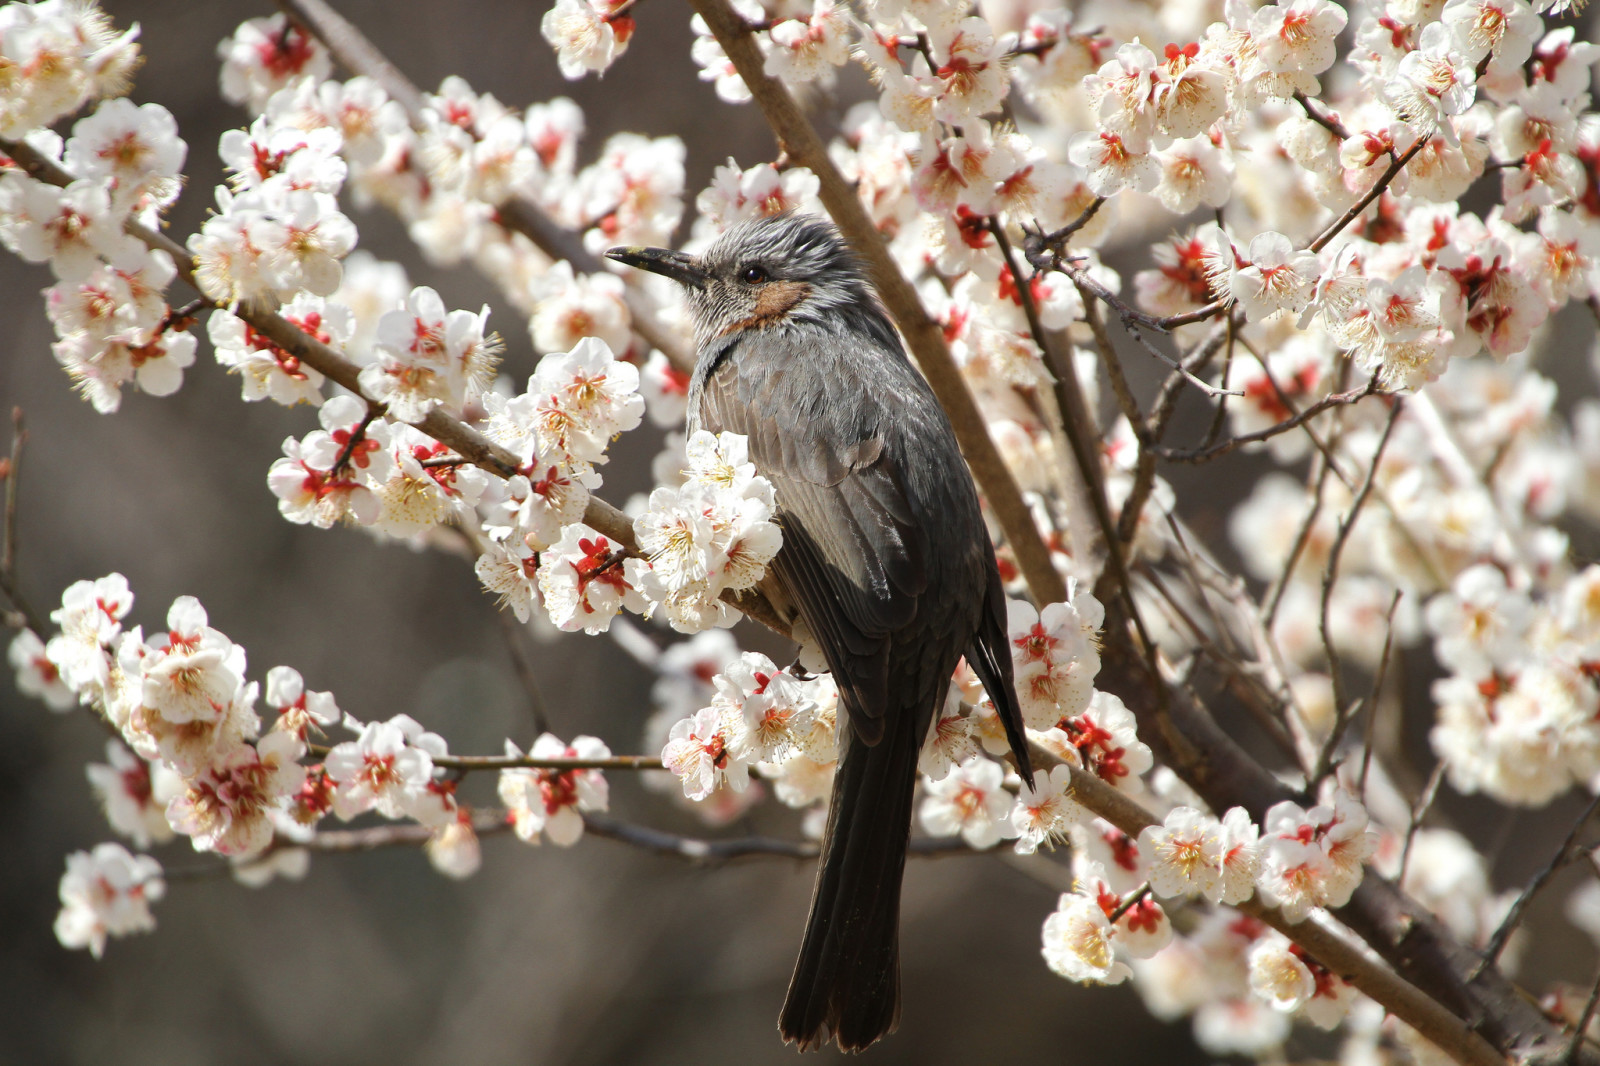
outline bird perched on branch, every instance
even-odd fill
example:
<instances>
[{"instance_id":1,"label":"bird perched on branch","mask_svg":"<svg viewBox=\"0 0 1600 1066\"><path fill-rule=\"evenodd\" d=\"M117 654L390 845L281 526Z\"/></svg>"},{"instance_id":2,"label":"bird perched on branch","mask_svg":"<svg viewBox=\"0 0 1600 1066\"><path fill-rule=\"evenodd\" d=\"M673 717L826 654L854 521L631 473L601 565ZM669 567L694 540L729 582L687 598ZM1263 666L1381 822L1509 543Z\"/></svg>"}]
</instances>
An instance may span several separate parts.
<instances>
[{"instance_id":1,"label":"bird perched on branch","mask_svg":"<svg viewBox=\"0 0 1600 1066\"><path fill-rule=\"evenodd\" d=\"M896 1027L899 1010L898 917L920 748L964 653L998 710L1025 781L1031 779L1020 711L1013 690L1003 589L975 490L945 412L913 364L856 258L832 224L817 217L785 213L732 226L701 257L655 248L612 248L609 258L670 277L683 288L696 332L697 358L688 399L688 429L746 435L749 460L774 485L783 542L761 586L775 604L796 614L827 660L847 714L807 929L778 1025L784 1038L806 1049L833 1040L845 1051L865 1048Z\"/></svg>"}]
</instances>

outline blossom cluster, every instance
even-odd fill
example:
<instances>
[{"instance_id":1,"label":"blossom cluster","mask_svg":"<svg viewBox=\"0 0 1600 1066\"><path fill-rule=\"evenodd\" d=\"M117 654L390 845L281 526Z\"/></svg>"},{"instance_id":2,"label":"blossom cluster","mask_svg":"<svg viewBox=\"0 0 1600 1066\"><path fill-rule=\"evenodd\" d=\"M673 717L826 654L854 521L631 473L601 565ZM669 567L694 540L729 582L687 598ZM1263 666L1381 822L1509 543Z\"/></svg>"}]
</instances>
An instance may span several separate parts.
<instances>
[{"instance_id":1,"label":"blossom cluster","mask_svg":"<svg viewBox=\"0 0 1600 1066\"><path fill-rule=\"evenodd\" d=\"M1158 1018L1194 1012L1197 1039L1213 1053L1262 1051L1283 1041L1292 1014L1324 1029L1339 1025L1357 998L1351 986L1287 939L1230 908L1259 894L1292 922L1305 921L1315 906L1338 906L1346 902L1378 846L1378 835L1369 829L1366 810L1348 793L1336 789L1329 804L1306 811L1287 801L1272 808L1259 828L1242 808L1232 808L1220 819L1188 805L1177 805L1132 841L1101 821L1081 825L1073 832L1080 845L1074 858L1076 888L1063 896L1042 929L1042 951L1050 969L1072 980L1114 984L1132 977ZM1162 908L1146 891L1169 902L1202 896L1217 906L1181 935L1175 935ZM1234 1027L1225 1025L1224 1012L1236 1015Z\"/></svg>"},{"instance_id":2,"label":"blossom cluster","mask_svg":"<svg viewBox=\"0 0 1600 1066\"><path fill-rule=\"evenodd\" d=\"M679 777L685 797L701 802L722 789L740 794L748 788L751 768L758 768L763 781L772 782L779 799L795 809L808 806L829 794L837 755L838 693L830 676L802 677L790 669L779 669L768 657L748 651L737 656L710 678L712 693L709 703L671 725L661 757L666 768Z\"/></svg>"},{"instance_id":3,"label":"blossom cluster","mask_svg":"<svg viewBox=\"0 0 1600 1066\"><path fill-rule=\"evenodd\" d=\"M50 619L60 628L40 649L38 638L26 630L12 642L12 663L42 696L62 690L104 718L120 735L107 746L108 763L90 765L87 776L112 828L141 848L185 835L195 849L229 857L241 879L257 884L277 873L302 875L308 855L299 846L328 812L347 820L372 810L390 819L411 819L434 831L428 850L436 867L456 877L477 869L477 844L467 810L455 801L455 785L432 762L449 754L445 741L403 713L387 721L362 723L342 714L331 694L309 690L297 670L282 665L267 672L265 688L247 678L246 651L210 624L205 609L192 597L179 597L169 608L163 632L147 638L142 627L124 628L134 597L122 575L70 585ZM148 856L131 856L116 843L70 857L61 890L63 910L56 929L63 944L102 953L106 938L154 928L147 906L161 896L160 864ZM570 802L604 810L605 784L593 773L582 775ZM314 742L337 727L355 737L320 750L320 761L307 762ZM545 809L554 826L561 805L550 799ZM575 750L590 756L590 738L578 738ZM273 716L264 727L258 702Z\"/></svg>"},{"instance_id":4,"label":"blossom cluster","mask_svg":"<svg viewBox=\"0 0 1600 1066\"><path fill-rule=\"evenodd\" d=\"M177 272L171 257L124 231L129 224L157 227L160 212L177 198L186 151L171 114L158 104L137 105L115 96L75 123L66 141L49 129L35 128L20 138L47 163L66 170L72 179L64 188L34 176L9 159L0 158L0 244L27 261L48 264L57 280L46 292L46 309L57 336L52 352L84 397L101 413L117 410L123 386L133 384L150 395L166 396L178 389L197 349L191 321L175 313L162 295ZM56 3L32 7L10 3L0 13L20 8L34 13L32 26L6 42L39 33L37 63L74 61L49 52L51 35L74 32L75 18L104 19L97 10Z\"/></svg>"}]
</instances>

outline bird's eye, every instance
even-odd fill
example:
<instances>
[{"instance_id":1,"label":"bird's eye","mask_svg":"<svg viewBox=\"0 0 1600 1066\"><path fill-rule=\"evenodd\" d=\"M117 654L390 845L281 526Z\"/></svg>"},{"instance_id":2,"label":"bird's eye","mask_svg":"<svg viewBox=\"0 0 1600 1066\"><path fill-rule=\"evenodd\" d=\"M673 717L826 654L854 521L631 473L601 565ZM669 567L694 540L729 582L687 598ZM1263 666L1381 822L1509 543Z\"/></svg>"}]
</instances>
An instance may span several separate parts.
<instances>
[{"instance_id":1,"label":"bird's eye","mask_svg":"<svg viewBox=\"0 0 1600 1066\"><path fill-rule=\"evenodd\" d=\"M748 265L741 271L740 278L744 283L752 285L759 284L768 280L768 275L764 268L758 265Z\"/></svg>"}]
</instances>

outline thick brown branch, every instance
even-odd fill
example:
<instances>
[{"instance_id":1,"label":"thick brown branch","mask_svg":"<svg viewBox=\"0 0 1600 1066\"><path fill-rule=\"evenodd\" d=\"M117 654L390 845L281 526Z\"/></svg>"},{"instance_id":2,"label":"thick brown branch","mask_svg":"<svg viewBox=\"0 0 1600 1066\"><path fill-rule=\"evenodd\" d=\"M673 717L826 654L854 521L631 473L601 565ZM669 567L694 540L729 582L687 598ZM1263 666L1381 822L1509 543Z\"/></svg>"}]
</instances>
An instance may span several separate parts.
<instances>
[{"instance_id":1,"label":"thick brown branch","mask_svg":"<svg viewBox=\"0 0 1600 1066\"><path fill-rule=\"evenodd\" d=\"M1458 942L1427 909L1406 896L1394 886L1369 872L1348 904L1332 913L1369 945L1427 1000L1428 1028L1386 1003L1395 1013L1461 1062L1503 1062L1503 1056L1556 1052L1565 1048L1564 1033L1493 966L1474 976L1479 956ZM1242 805L1258 822L1272 804L1295 797L1206 712L1187 689L1151 676L1121 614L1120 603L1108 602L1102 669L1096 685L1119 696L1140 717L1141 735L1148 736L1159 758L1173 769L1217 811ZM1182 747L1173 747L1156 723L1157 707L1182 738ZM1300 925L1284 931L1317 956L1318 947L1299 936ZM1481 1040L1487 1040L1494 1050L1486 1058ZM1585 1053L1584 1063L1600 1062L1600 1058Z\"/></svg>"},{"instance_id":2,"label":"thick brown branch","mask_svg":"<svg viewBox=\"0 0 1600 1066\"><path fill-rule=\"evenodd\" d=\"M1504 1066L1504 1058L1465 1022L1396 973L1375 963L1355 944L1330 925L1311 920L1290 923L1280 910L1252 898L1236 908L1267 923L1301 946L1317 960L1404 1021L1464 1066ZM1070 766L1070 793L1074 799L1130 836L1136 838L1142 829L1157 822L1144 808L1091 773ZM1036 766L1065 765L1048 750L1036 744L1030 750Z\"/></svg>"}]
</instances>

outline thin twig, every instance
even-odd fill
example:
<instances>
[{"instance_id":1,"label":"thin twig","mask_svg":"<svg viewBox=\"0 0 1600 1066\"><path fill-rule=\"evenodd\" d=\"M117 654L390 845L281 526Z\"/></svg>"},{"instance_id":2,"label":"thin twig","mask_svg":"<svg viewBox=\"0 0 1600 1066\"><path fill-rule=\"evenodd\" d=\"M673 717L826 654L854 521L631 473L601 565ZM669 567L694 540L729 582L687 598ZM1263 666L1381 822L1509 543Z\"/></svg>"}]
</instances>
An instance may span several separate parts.
<instances>
[{"instance_id":1,"label":"thin twig","mask_svg":"<svg viewBox=\"0 0 1600 1066\"><path fill-rule=\"evenodd\" d=\"M1561 1061L1568 1066L1577 1062L1578 1053L1586 1037L1586 1032L1600 1002L1600 972L1597 972L1596 978L1585 1006L1576 1024L1568 1046Z\"/></svg>"},{"instance_id":2,"label":"thin twig","mask_svg":"<svg viewBox=\"0 0 1600 1066\"><path fill-rule=\"evenodd\" d=\"M18 501L21 463L28 437L22 408L16 406L13 410L13 434L9 456L4 462L4 501L3 528L0 532L0 589L11 603L14 615L19 616L21 624L41 640L48 639L49 629L44 617L36 612L19 591L16 573Z\"/></svg>"},{"instance_id":3,"label":"thin twig","mask_svg":"<svg viewBox=\"0 0 1600 1066\"><path fill-rule=\"evenodd\" d=\"M533 726L541 734L550 730L546 708L533 665L523 648L529 630L508 611L498 609L495 614L502 630L513 668L523 688Z\"/></svg>"},{"instance_id":4,"label":"thin twig","mask_svg":"<svg viewBox=\"0 0 1600 1066\"><path fill-rule=\"evenodd\" d=\"M1403 886L1415 837L1434 802L1444 777L1446 767L1443 760L1438 760L1433 768L1421 794L1413 805L1408 820L1407 828L1402 848L1401 860L1395 880L1396 886Z\"/></svg>"},{"instance_id":5,"label":"thin twig","mask_svg":"<svg viewBox=\"0 0 1600 1066\"><path fill-rule=\"evenodd\" d=\"M1529 903L1544 887L1555 873L1577 857L1575 846L1578 836L1600 807L1600 795L1596 795L1586 806L1582 814L1574 823L1561 846L1518 896L1485 948L1477 970L1472 974L1473 978L1497 962L1511 936L1519 926Z\"/></svg>"},{"instance_id":6,"label":"thin twig","mask_svg":"<svg viewBox=\"0 0 1600 1066\"><path fill-rule=\"evenodd\" d=\"M1367 701L1367 715L1363 742L1361 766L1358 779L1357 793L1365 803L1367 778L1373 754L1373 737L1376 718L1380 708L1380 699L1390 663L1394 644L1394 616L1403 595L1403 590L1396 589L1386 616L1385 639L1378 666Z\"/></svg>"},{"instance_id":7,"label":"thin twig","mask_svg":"<svg viewBox=\"0 0 1600 1066\"><path fill-rule=\"evenodd\" d=\"M1126 897L1107 917L1108 923L1114 925L1129 911L1153 891L1149 882L1145 882Z\"/></svg>"},{"instance_id":8,"label":"thin twig","mask_svg":"<svg viewBox=\"0 0 1600 1066\"><path fill-rule=\"evenodd\" d=\"M1364 212L1368 206L1380 196L1405 166L1421 149L1430 138L1425 136L1417 139L1406 152L1393 160L1371 189L1307 247L1310 252L1319 252L1337 235Z\"/></svg>"},{"instance_id":9,"label":"thin twig","mask_svg":"<svg viewBox=\"0 0 1600 1066\"><path fill-rule=\"evenodd\" d=\"M1287 419L1261 430L1235 436L1209 447L1194 450L1158 449L1158 454L1168 461L1188 463L1202 463L1232 452L1245 445L1262 442L1298 428L1307 421L1332 408L1354 404L1370 396L1386 397L1392 394L1380 388L1378 379L1374 376L1365 386L1347 391L1326 396Z\"/></svg>"},{"instance_id":10,"label":"thin twig","mask_svg":"<svg viewBox=\"0 0 1600 1066\"><path fill-rule=\"evenodd\" d=\"M1321 112L1315 108L1310 100L1301 91L1297 90L1293 94L1293 98L1297 101L1310 119L1327 130L1342 141L1350 138L1350 133L1336 117Z\"/></svg>"},{"instance_id":11,"label":"thin twig","mask_svg":"<svg viewBox=\"0 0 1600 1066\"><path fill-rule=\"evenodd\" d=\"M1329 771L1333 750L1353 709L1346 706L1340 659L1329 631L1331 594L1337 580L1339 563L1345 546L1377 478L1383 455L1404 405L1403 398L1396 398L1363 483L1338 529L1332 545L1322 581L1319 626L1324 649L1329 661L1329 674L1332 686L1336 721L1308 786L1308 791L1314 791Z\"/></svg>"},{"instance_id":12,"label":"thin twig","mask_svg":"<svg viewBox=\"0 0 1600 1066\"><path fill-rule=\"evenodd\" d=\"M1192 386L1214 399L1225 395L1243 397L1244 392L1217 387L1196 376L1182 361L1167 354L1147 339L1140 327L1166 332L1160 320L1136 311L1089 274L1071 262L1063 261L1058 268L1070 278L1082 289L1091 293L1115 312L1131 337L1152 356L1180 375Z\"/></svg>"}]
</instances>

